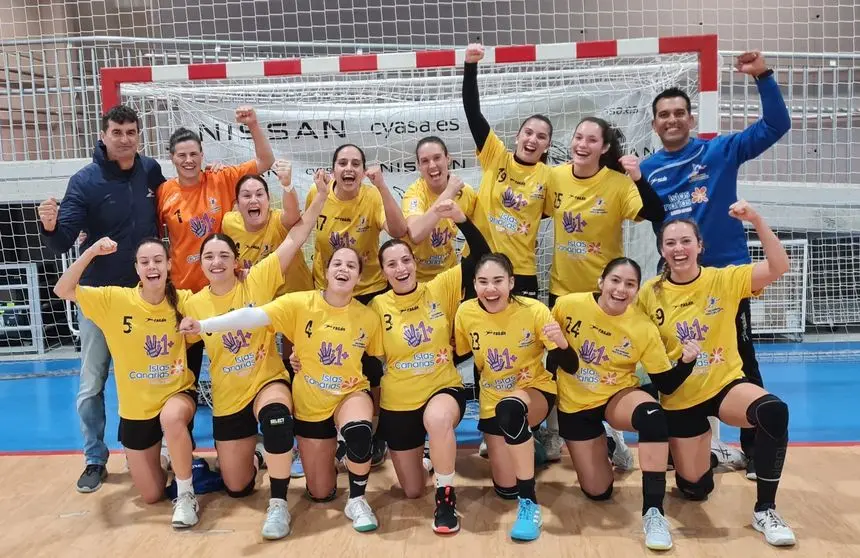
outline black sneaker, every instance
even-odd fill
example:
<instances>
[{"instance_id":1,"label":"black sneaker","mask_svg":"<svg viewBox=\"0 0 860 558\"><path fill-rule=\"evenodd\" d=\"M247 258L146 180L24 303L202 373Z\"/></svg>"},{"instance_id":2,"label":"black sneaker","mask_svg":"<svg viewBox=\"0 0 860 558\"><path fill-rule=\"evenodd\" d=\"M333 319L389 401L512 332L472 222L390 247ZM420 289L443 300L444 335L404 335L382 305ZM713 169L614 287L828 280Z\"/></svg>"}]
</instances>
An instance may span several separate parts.
<instances>
[{"instance_id":1,"label":"black sneaker","mask_svg":"<svg viewBox=\"0 0 860 558\"><path fill-rule=\"evenodd\" d=\"M753 481L757 480L757 476L754 464L754 460L751 457L747 459L746 470L746 475L745 473L746 478Z\"/></svg>"},{"instance_id":2,"label":"black sneaker","mask_svg":"<svg viewBox=\"0 0 860 558\"><path fill-rule=\"evenodd\" d=\"M373 436L372 448L371 467L377 467L383 464L385 460L387 452L387 444L382 439L375 435Z\"/></svg>"},{"instance_id":3,"label":"black sneaker","mask_svg":"<svg viewBox=\"0 0 860 558\"><path fill-rule=\"evenodd\" d=\"M105 466L97 464L88 464L78 480L76 486L77 491L81 493L91 493L96 491L102 486L102 482L107 478L107 471Z\"/></svg>"},{"instance_id":4,"label":"black sneaker","mask_svg":"<svg viewBox=\"0 0 860 558\"><path fill-rule=\"evenodd\" d=\"M452 534L459 531L459 519L456 510L456 498L453 486L437 487L435 498L436 506L434 514L433 530L437 533L444 534Z\"/></svg>"}]
</instances>

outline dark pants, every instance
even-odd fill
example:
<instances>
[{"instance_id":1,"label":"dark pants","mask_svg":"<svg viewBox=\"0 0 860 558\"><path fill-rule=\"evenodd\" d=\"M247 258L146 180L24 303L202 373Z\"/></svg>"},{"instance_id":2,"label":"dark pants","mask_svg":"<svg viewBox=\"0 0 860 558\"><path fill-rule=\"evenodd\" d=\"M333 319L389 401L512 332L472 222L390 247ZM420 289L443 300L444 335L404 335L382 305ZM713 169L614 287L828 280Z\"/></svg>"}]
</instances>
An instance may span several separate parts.
<instances>
[{"instance_id":1,"label":"dark pants","mask_svg":"<svg viewBox=\"0 0 860 558\"><path fill-rule=\"evenodd\" d=\"M738 351L742 360L743 371L748 380L753 384L763 387L763 382L758 362L756 358L752 335L751 312L750 299L743 299L739 304L736 318L737 340ZM747 457L753 457L755 428L742 428L740 432L740 442L742 450Z\"/></svg>"}]
</instances>

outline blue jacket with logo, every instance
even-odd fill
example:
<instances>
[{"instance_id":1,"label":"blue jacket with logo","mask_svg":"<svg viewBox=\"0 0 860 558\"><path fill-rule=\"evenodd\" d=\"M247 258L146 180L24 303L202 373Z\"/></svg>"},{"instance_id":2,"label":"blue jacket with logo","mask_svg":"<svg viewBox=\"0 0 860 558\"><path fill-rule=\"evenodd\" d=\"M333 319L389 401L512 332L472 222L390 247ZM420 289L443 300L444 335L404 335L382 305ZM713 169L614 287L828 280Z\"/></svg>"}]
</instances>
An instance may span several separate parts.
<instances>
[{"instance_id":1,"label":"blue jacket with logo","mask_svg":"<svg viewBox=\"0 0 860 558\"><path fill-rule=\"evenodd\" d=\"M104 143L99 141L93 153L93 162L81 169L70 178L65 195L60 205L56 229L48 234L40 224L40 230L47 246L56 254L64 253L73 246L81 231L86 232L87 237L82 249L86 249L101 238L106 236L117 242L117 252L95 258L85 271L80 283L87 286L135 286L139 280L134 268L134 252L138 243L145 237L158 237L155 199L155 189L165 181L160 164L154 159L137 154L133 167L127 171L122 170L115 161L108 160Z\"/></svg>"},{"instance_id":2,"label":"blue jacket with logo","mask_svg":"<svg viewBox=\"0 0 860 558\"><path fill-rule=\"evenodd\" d=\"M750 263L750 258L742 223L728 215L729 206L737 200L737 176L740 165L758 156L779 140L791 127L790 116L777 83L772 75L756 80L762 104L762 118L740 132L707 140L692 137L683 149L675 152L658 151L641 162L641 170L664 204L666 221L678 218L691 218L699 224L705 249L702 255L702 265L720 267L733 264ZM656 235L663 223L653 223Z\"/></svg>"}]
</instances>

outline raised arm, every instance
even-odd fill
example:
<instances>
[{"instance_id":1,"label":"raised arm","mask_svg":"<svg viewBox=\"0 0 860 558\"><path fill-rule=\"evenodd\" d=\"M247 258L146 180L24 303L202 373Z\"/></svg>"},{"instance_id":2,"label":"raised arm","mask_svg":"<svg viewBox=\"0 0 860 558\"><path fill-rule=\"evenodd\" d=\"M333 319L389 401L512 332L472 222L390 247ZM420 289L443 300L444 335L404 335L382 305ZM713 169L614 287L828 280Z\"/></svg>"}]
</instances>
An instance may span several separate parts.
<instances>
[{"instance_id":1,"label":"raised arm","mask_svg":"<svg viewBox=\"0 0 860 558\"><path fill-rule=\"evenodd\" d=\"M75 291L85 270L92 260L98 256L107 255L116 252L117 248L117 243L105 236L97 241L80 255L81 256L71 264L58 280L53 290L56 295L65 300L74 302L76 299Z\"/></svg>"},{"instance_id":2,"label":"raised arm","mask_svg":"<svg viewBox=\"0 0 860 558\"><path fill-rule=\"evenodd\" d=\"M385 215L385 221L384 228L392 238L400 238L406 235L408 231L407 224L400 207L390 192L385 182L382 170L377 165L367 170L366 175L377 189L382 197L383 207Z\"/></svg>"},{"instance_id":3,"label":"raised arm","mask_svg":"<svg viewBox=\"0 0 860 558\"><path fill-rule=\"evenodd\" d=\"M480 101L477 78L478 68L478 63L484 56L484 46L478 43L472 43L467 46L465 57L462 93L463 104L468 124L478 151L482 150L491 130L490 126L480 109Z\"/></svg>"},{"instance_id":4,"label":"raised arm","mask_svg":"<svg viewBox=\"0 0 860 558\"><path fill-rule=\"evenodd\" d=\"M639 193L642 203L642 207L638 214L640 218L656 223L662 223L665 218L665 210L661 200L648 181L641 172L639 162L639 158L632 154L622 156L619 161L630 177L634 182Z\"/></svg>"},{"instance_id":5,"label":"raised arm","mask_svg":"<svg viewBox=\"0 0 860 558\"><path fill-rule=\"evenodd\" d=\"M179 326L179 332L186 335L199 335L203 333L209 333L224 332L239 329L248 330L271 325L271 320L264 310L258 307L247 307L231 311L223 315L207 318L199 321L188 316L184 317Z\"/></svg>"},{"instance_id":6,"label":"raised arm","mask_svg":"<svg viewBox=\"0 0 860 558\"><path fill-rule=\"evenodd\" d=\"M448 200L436 206L436 211L441 218L451 218L462 233L470 250L469 256L461 260L461 289L465 289L474 282L475 267L480 258L491 251L489 245L481 232L466 216L457 204L452 200Z\"/></svg>"},{"instance_id":7,"label":"raised arm","mask_svg":"<svg viewBox=\"0 0 860 558\"><path fill-rule=\"evenodd\" d=\"M266 134L260 125L254 108L249 106L240 106L235 113L237 122L246 126L251 134L253 143L254 143L257 171L260 175L270 169L275 161L275 157L270 143Z\"/></svg>"},{"instance_id":8,"label":"raised arm","mask_svg":"<svg viewBox=\"0 0 860 558\"><path fill-rule=\"evenodd\" d=\"M419 215L411 216L406 219L408 232L410 240L415 244L419 244L427 239L441 218L436 210L440 204L448 200L453 200L463 187L464 183L461 178L453 174L449 174L447 186L443 192L427 210L423 215Z\"/></svg>"},{"instance_id":9,"label":"raised arm","mask_svg":"<svg viewBox=\"0 0 860 558\"><path fill-rule=\"evenodd\" d=\"M72 177L68 185L66 193L60 205L56 199L52 197L42 202L38 208L40 231L48 248L57 255L63 253L71 249L84 227L87 215L87 207L77 177Z\"/></svg>"},{"instance_id":10,"label":"raised arm","mask_svg":"<svg viewBox=\"0 0 860 558\"><path fill-rule=\"evenodd\" d=\"M675 366L665 372L650 374L649 372L649 377L660 392L668 395L673 393L680 387L693 371L700 349L696 341L692 340L687 340L682 348L682 354Z\"/></svg>"},{"instance_id":11,"label":"raised arm","mask_svg":"<svg viewBox=\"0 0 860 558\"><path fill-rule=\"evenodd\" d=\"M777 280L789 270L790 262L787 254L782 244L761 215L745 200L740 200L730 206L729 213L732 217L752 224L762 245L766 260L755 263L752 270L751 289L754 293L763 289Z\"/></svg>"},{"instance_id":12,"label":"raised arm","mask_svg":"<svg viewBox=\"0 0 860 558\"><path fill-rule=\"evenodd\" d=\"M286 272L289 265L308 238L316 223L317 219L321 213L329 194L328 183L324 171L318 170L315 179L317 187L317 194L300 219L293 225L286 237L276 250L282 272Z\"/></svg>"},{"instance_id":13,"label":"raised arm","mask_svg":"<svg viewBox=\"0 0 860 558\"><path fill-rule=\"evenodd\" d=\"M301 216L298 199L294 186L292 184L292 167L290 162L285 160L276 160L272 168L276 174L282 187L282 206L281 223L284 228L289 229L298 222Z\"/></svg>"}]
</instances>

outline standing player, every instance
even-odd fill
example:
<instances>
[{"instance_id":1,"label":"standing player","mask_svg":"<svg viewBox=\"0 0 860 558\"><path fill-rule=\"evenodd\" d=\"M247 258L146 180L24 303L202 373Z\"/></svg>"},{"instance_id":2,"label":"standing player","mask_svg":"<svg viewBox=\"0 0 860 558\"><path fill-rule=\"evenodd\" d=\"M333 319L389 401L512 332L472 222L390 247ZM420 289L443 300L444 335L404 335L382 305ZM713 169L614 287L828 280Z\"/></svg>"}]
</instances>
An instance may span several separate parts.
<instances>
[{"instance_id":1,"label":"standing player","mask_svg":"<svg viewBox=\"0 0 860 558\"><path fill-rule=\"evenodd\" d=\"M83 273L80 284L90 287L134 287L139 281L135 268L135 253L138 243L145 238L158 236L154 193L165 179L157 160L137 154L140 141L140 120L133 109L120 105L109 110L102 119L101 137L93 153L93 162L71 176L61 205L54 198L41 202L38 209L42 236L49 249L56 254L65 253L73 246L82 230L88 233L83 250L105 236L113 239L117 246L115 252L96 259ZM89 493L99 489L107 475L108 448L104 442L105 416L104 390L112 357L104 334L79 308L77 313L81 346L80 381L76 404L84 446L85 468L75 486L80 493Z\"/></svg>"},{"instance_id":2,"label":"standing player","mask_svg":"<svg viewBox=\"0 0 860 558\"><path fill-rule=\"evenodd\" d=\"M202 170L203 153L201 137L196 133L183 127L174 132L169 141L169 151L178 176L167 181L159 188L157 195L157 213L161 231L166 229L170 242L171 259L173 263L171 278L177 288L188 289L196 293L206 286L207 282L199 262L200 248L203 240L212 233L221 232L223 215L232 209L236 199L235 187L241 177L248 174L259 174L268 170L275 160L270 144L253 108L243 106L235 110L236 121L246 127L251 135L255 150L255 159L236 166L228 166L216 172L208 169ZM188 366L199 376L204 343L199 342L189 347Z\"/></svg>"},{"instance_id":3,"label":"standing player","mask_svg":"<svg viewBox=\"0 0 860 558\"><path fill-rule=\"evenodd\" d=\"M543 214L552 217L554 225L554 243L549 290L549 307L553 308L556 298L570 293L593 292L608 262L623 255L623 221L646 219L661 223L665 215L659 198L642 175L636 155L622 155L623 134L603 119L595 117L586 117L576 126L570 149L572 162L552 168L553 178L548 189ZM550 461L559 460L562 443L558 435L558 422L554 409L547 421L547 430L541 429L536 435L544 446ZM633 466L633 456L619 431L608 429L614 447L611 453L613 461L620 469L630 470Z\"/></svg>"},{"instance_id":4,"label":"standing player","mask_svg":"<svg viewBox=\"0 0 860 558\"><path fill-rule=\"evenodd\" d=\"M132 481L146 503L156 503L164 498L166 478L161 462L161 441L165 439L177 485L172 524L177 529L192 527L198 523L198 506L192 482L192 445L191 432L197 399L194 376L185 365L185 339L177 330L190 291L177 291L169 279L170 263L168 252L160 240L153 238L141 240L134 254L138 285L130 288L113 286L91 287L80 285L81 276L93 260L117 252L118 244L109 238L103 237L90 246L64 273L53 290L58 297L77 303L82 311L103 333L113 357L120 418L118 437L125 449Z\"/></svg>"},{"instance_id":5,"label":"standing player","mask_svg":"<svg viewBox=\"0 0 860 558\"><path fill-rule=\"evenodd\" d=\"M305 471L308 494L314 501L329 502L336 496L336 471L333 465L338 427L345 441L350 496L344 511L357 531L371 531L377 529L378 521L364 495L371 467L373 402L369 392L369 383L363 372L365 353L376 362L381 376L381 363L377 357L383 354L378 315L352 297L362 271L362 259L355 249L343 247L335 250L326 268L327 285L324 289L284 295L259 308L244 308L200 322L201 332L208 333L245 330L267 326L286 335L294 344L294 350L302 367L292 384L295 409L294 428Z\"/></svg>"},{"instance_id":6,"label":"standing player","mask_svg":"<svg viewBox=\"0 0 860 558\"><path fill-rule=\"evenodd\" d=\"M446 200L453 199L467 218L471 219L475 208L476 195L472 187L463 183L462 179L449 172L450 160L447 147L441 138L429 136L417 141L416 152L421 177L408 187L401 200L401 207L407 223L410 248L416 259L418 281L427 282L443 271L450 269L458 263L455 242L458 230L450 219L441 218L436 208ZM469 254L464 246L463 255Z\"/></svg>"},{"instance_id":7,"label":"standing player","mask_svg":"<svg viewBox=\"0 0 860 558\"><path fill-rule=\"evenodd\" d=\"M312 203L321 182L329 182L332 193L328 197L322 213L318 219L315 241L313 272L315 287L320 290L326 286L327 266L335 251L344 247L355 249L362 259L363 272L355 291L355 300L366 305L376 296L388 289L377 259L381 232L385 230L392 238L399 238L407 234L407 224L402 212L389 190L379 167L366 168L366 158L362 149L352 144L343 144L335 150L332 162L333 176L328 178L322 170L316 173L313 185L307 195L306 207ZM365 374L369 379L376 409L374 415L374 433L378 414L379 392L381 369L365 357ZM374 437L373 466L379 465L384 462L386 451L384 442ZM363 184L364 177L369 178L374 187Z\"/></svg>"},{"instance_id":8,"label":"standing player","mask_svg":"<svg viewBox=\"0 0 860 558\"><path fill-rule=\"evenodd\" d=\"M666 265L662 275L648 281L639 292L639 304L657 326L671 358L680 359L683 343L693 340L702 348L694 368L651 376L661 394L661 403L666 412L670 447L674 460L677 487L690 500L704 500L714 487L712 466L708 450L711 438L708 417L715 416L727 424L743 428L755 428L755 449L757 473L757 495L752 524L773 546L795 545L795 534L775 510L775 498L784 462L788 438L788 409L785 403L745 377L737 338L735 314L739 304L775 281L789 269L789 260L782 244L760 215L746 202L742 200L731 205L729 210L731 217L752 223L762 244L766 261L722 268L699 266L698 259L703 251L703 241L696 224L688 219L675 220L663 225L658 238Z\"/></svg>"},{"instance_id":9,"label":"standing player","mask_svg":"<svg viewBox=\"0 0 860 558\"><path fill-rule=\"evenodd\" d=\"M652 102L653 128L660 138L664 148L642 162L642 171L663 201L667 220L679 217L692 218L700 227L707 249L702 255L702 265L718 267L750 263L750 257L742 224L728 217L728 207L737 200L737 176L739 168L743 163L758 156L778 141L791 127L790 116L772 71L767 68L764 57L758 52L747 52L737 57L736 69L754 78L761 98L762 118L741 132L718 137L709 141L690 137L690 132L695 123L689 97L681 90L674 88L661 92ZM763 385L752 339L750 300L744 299L738 307L737 320L738 345L745 375L758 386ZM754 450L754 429L741 429L741 447L747 457L747 478L755 479ZM726 445L717 444L716 449L727 456ZM655 234L660 228L660 223L654 223Z\"/></svg>"},{"instance_id":10,"label":"standing player","mask_svg":"<svg viewBox=\"0 0 860 558\"><path fill-rule=\"evenodd\" d=\"M515 283L512 262L502 254L493 253L483 256L476 265L475 288L477 297L462 304L455 317L456 352L459 357L472 353L480 373L480 414L478 429L485 435L495 489L500 498L519 500L518 515L510 533L513 540L531 541L539 538L542 522L542 514L536 498L534 472L534 442L531 429L545 419L556 399L556 383L543 364L544 350L555 351L554 357L561 368L570 372L575 370L576 356L546 306L536 300L513 295Z\"/></svg>"}]
</instances>

